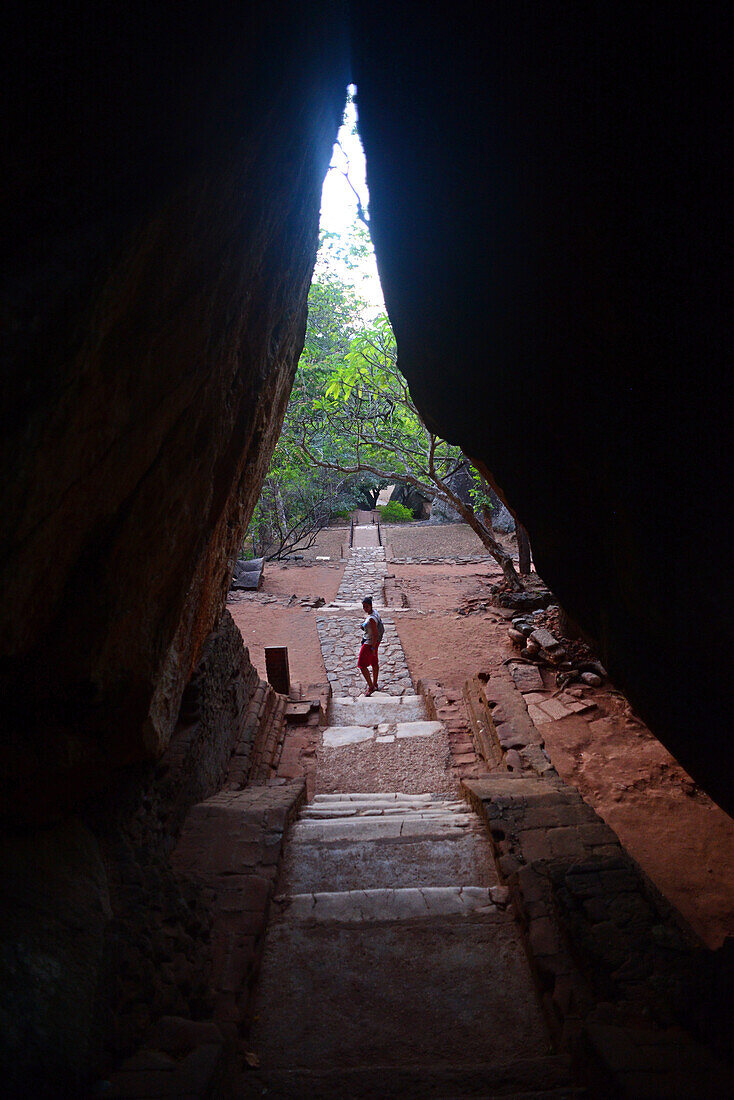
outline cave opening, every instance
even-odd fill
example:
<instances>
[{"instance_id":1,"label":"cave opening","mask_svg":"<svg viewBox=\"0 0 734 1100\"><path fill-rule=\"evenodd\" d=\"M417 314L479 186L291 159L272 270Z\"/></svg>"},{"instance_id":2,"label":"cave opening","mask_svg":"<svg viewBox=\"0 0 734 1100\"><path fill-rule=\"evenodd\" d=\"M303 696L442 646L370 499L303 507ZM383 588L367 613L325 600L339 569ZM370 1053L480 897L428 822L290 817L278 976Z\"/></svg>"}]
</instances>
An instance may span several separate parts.
<instances>
[{"instance_id":1,"label":"cave opening","mask_svg":"<svg viewBox=\"0 0 734 1100\"><path fill-rule=\"evenodd\" d=\"M664 16L606 8L487 8L491 29L446 5L416 19L414 5L354 3L281 7L158 6L141 19L115 9L82 20L74 7L8 30L5 199L2 317L9 365L4 393L0 515L3 876L0 1075L8 1095L84 1095L92 1086L111 1094L215 1094L228 1071L257 1072L258 1051L246 1042L269 913L286 949L274 972L285 993L306 934L329 950L398 887L398 920L493 921L505 930L513 965L544 992L541 1006L503 982L486 953L466 954L471 1013L451 1010L446 933L374 991L378 1026L383 993L417 981L405 1002L424 1021L439 986L452 1021L444 1066L410 1064L416 1090L453 1093L456 1018L487 1028L486 991L510 991L493 1030L501 1046L509 1014L533 1050L506 1088L524 1095L582 1084L610 1095L636 1095L638 1069L650 1091L730 1094L732 940L708 951L639 870L650 853L687 843L688 913L719 910L711 949L728 934L731 824L703 792L731 808L728 579L702 569L702 536L718 563L730 545L728 313L724 310L727 136L718 5ZM370 221L404 373L424 423L470 455L527 522L539 568L568 612L596 639L604 665L635 702L630 716L568 694L509 673L536 627L526 621L512 650L498 608L483 606L468 560L449 600L441 560L413 563L395 523L388 571L381 543L356 547L350 576L338 542L305 569L324 591L301 590L285 569L277 585L234 603L229 581L281 432L303 339L322 191L350 72L359 83L360 127L370 161ZM402 828L440 828L443 854L466 829L493 846L478 883L449 881L382 883L359 902L341 897L338 928L311 919L326 878L289 879L288 903L276 891L290 829L300 845L359 816L388 819L377 787L358 809L329 804L360 773L348 763L365 747L421 759L405 773L441 788L447 760L467 779L461 802L413 791L398 807ZM265 638L287 614L302 614L317 674L299 676L300 698L272 689L234 619L249 599ZM400 688L402 702L372 700L381 721L341 680L342 651L352 655L360 596L384 580L386 636L381 684ZM347 397L363 412L374 396L349 354L369 356L398 389L391 330L371 324L372 337L323 369L330 414ZM672 802L660 831L621 842L627 810ZM332 788L303 803L324 729L331 729ZM653 759L638 713L686 767ZM289 1034L320 1014L286 995ZM629 716L634 726L627 760L609 731ZM363 887L347 854L337 868L346 895ZM371 1092L357 1061L336 1089ZM612 768L625 768L604 812L596 808ZM466 1066L468 1094L484 1090L487 1067ZM466 681L457 636L471 645L473 677ZM332 1030L339 1041L354 1004L344 1001ZM488 664L483 630L496 635L498 666ZM492 1067L507 1066L507 1050L484 1046ZM526 935L520 948L508 931L515 913ZM323 723L334 697L340 725ZM445 755L427 760L431 736Z\"/></svg>"}]
</instances>

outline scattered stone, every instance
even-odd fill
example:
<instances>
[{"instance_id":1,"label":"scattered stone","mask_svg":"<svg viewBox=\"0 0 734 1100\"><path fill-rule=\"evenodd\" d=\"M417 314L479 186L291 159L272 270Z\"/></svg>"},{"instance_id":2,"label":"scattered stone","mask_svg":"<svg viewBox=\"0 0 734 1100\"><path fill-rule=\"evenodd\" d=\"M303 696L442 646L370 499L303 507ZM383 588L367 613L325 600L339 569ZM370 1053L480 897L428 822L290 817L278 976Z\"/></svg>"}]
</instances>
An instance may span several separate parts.
<instances>
[{"instance_id":1,"label":"scattered stone","mask_svg":"<svg viewBox=\"0 0 734 1100\"><path fill-rule=\"evenodd\" d=\"M557 638L549 631L542 627L534 627L530 636L532 641L536 643L538 647L543 649L550 653L558 650L561 646Z\"/></svg>"},{"instance_id":2,"label":"scattered stone","mask_svg":"<svg viewBox=\"0 0 734 1100\"><path fill-rule=\"evenodd\" d=\"M510 665L510 673L516 685L521 692L527 692L543 690L544 684L539 670L533 665L518 665Z\"/></svg>"},{"instance_id":3,"label":"scattered stone","mask_svg":"<svg viewBox=\"0 0 734 1100\"><path fill-rule=\"evenodd\" d=\"M252 591L257 591L262 583L264 563L264 557L247 560L238 560L235 565L231 586L231 590Z\"/></svg>"},{"instance_id":4,"label":"scattered stone","mask_svg":"<svg viewBox=\"0 0 734 1100\"><path fill-rule=\"evenodd\" d=\"M505 754L505 761L509 770L514 771L522 771L522 760L517 750L511 749Z\"/></svg>"},{"instance_id":5,"label":"scattered stone","mask_svg":"<svg viewBox=\"0 0 734 1100\"><path fill-rule=\"evenodd\" d=\"M512 621L513 627L525 636L529 636L535 628L535 624L530 618L524 617L515 617Z\"/></svg>"},{"instance_id":6,"label":"scattered stone","mask_svg":"<svg viewBox=\"0 0 734 1100\"><path fill-rule=\"evenodd\" d=\"M603 683L601 676L595 673L586 671L581 673L581 677L582 682L589 686L596 687L600 687Z\"/></svg>"},{"instance_id":7,"label":"scattered stone","mask_svg":"<svg viewBox=\"0 0 734 1100\"><path fill-rule=\"evenodd\" d=\"M508 629L508 636L514 645L521 645L525 640L525 635L518 629L512 627Z\"/></svg>"},{"instance_id":8,"label":"scattered stone","mask_svg":"<svg viewBox=\"0 0 734 1100\"><path fill-rule=\"evenodd\" d=\"M552 595L547 589L536 592L510 592L504 591L498 592L493 595L492 601L496 606L518 610L527 611L546 608L552 600Z\"/></svg>"}]
</instances>

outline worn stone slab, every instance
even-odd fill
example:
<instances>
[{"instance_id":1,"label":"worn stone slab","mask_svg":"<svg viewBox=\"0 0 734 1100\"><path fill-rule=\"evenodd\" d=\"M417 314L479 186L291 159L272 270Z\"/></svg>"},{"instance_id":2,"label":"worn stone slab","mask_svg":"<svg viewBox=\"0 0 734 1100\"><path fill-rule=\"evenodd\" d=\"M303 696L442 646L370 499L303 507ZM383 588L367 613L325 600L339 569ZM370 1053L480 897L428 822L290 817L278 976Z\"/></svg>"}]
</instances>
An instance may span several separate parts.
<instances>
[{"instance_id":1,"label":"worn stone slab","mask_svg":"<svg viewBox=\"0 0 734 1100\"><path fill-rule=\"evenodd\" d=\"M349 726L330 726L323 730L323 742L325 747L336 748L373 739L375 732L373 728L368 726L351 725Z\"/></svg>"},{"instance_id":2,"label":"worn stone slab","mask_svg":"<svg viewBox=\"0 0 734 1100\"><path fill-rule=\"evenodd\" d=\"M310 893L278 898L275 903L280 906L280 920L289 923L316 922L360 924L370 922L418 920L429 920L437 917L494 915L497 911L488 887L468 886L435 887L390 889L377 888L336 892Z\"/></svg>"},{"instance_id":3,"label":"worn stone slab","mask_svg":"<svg viewBox=\"0 0 734 1100\"><path fill-rule=\"evenodd\" d=\"M331 845L292 843L286 849L281 879L282 893L307 893L372 887L442 886L465 882L494 887L497 882L497 873L485 835L478 824L466 830L454 830L450 834L394 840L373 840L366 842L345 840Z\"/></svg>"},{"instance_id":4,"label":"worn stone slab","mask_svg":"<svg viewBox=\"0 0 734 1100\"><path fill-rule=\"evenodd\" d=\"M476 917L448 916L387 922L363 921L351 923L273 921L269 930L262 978L254 1011L255 1024L247 1043L257 1052L264 1070L274 1067L341 1067L455 1063L459 1051L471 1051L470 1058L505 1065L521 1052L525 1058L546 1055L548 1042L543 1019L530 978L517 927L508 912L497 911Z\"/></svg>"},{"instance_id":5,"label":"worn stone slab","mask_svg":"<svg viewBox=\"0 0 734 1100\"><path fill-rule=\"evenodd\" d=\"M465 803L455 804L442 803L414 804L407 802L378 803L358 802L354 801L345 805L339 804L316 804L305 808L301 813L300 820L332 819L343 817L363 816L361 817L401 814L406 817L418 814L423 817L430 816L452 814L464 815L473 812Z\"/></svg>"},{"instance_id":6,"label":"worn stone slab","mask_svg":"<svg viewBox=\"0 0 734 1100\"><path fill-rule=\"evenodd\" d=\"M436 721L413 721L411 722L400 722L396 724L396 737L399 738L432 736L443 732L443 723Z\"/></svg>"},{"instance_id":7,"label":"worn stone slab","mask_svg":"<svg viewBox=\"0 0 734 1100\"><path fill-rule=\"evenodd\" d=\"M344 840L365 840L425 836L447 835L469 827L469 818L450 815L422 816L417 814L409 818L403 815L380 817L360 817L341 819L334 821L298 821L292 831L292 840L328 843Z\"/></svg>"},{"instance_id":8,"label":"worn stone slab","mask_svg":"<svg viewBox=\"0 0 734 1100\"><path fill-rule=\"evenodd\" d=\"M551 719L556 720L567 716L572 712L557 699L551 698L547 698L537 705L540 710L544 712Z\"/></svg>"},{"instance_id":9,"label":"worn stone slab","mask_svg":"<svg viewBox=\"0 0 734 1100\"><path fill-rule=\"evenodd\" d=\"M545 686L538 668L533 665L516 664L509 666L512 678L518 688L522 692L527 692L542 691Z\"/></svg>"},{"instance_id":10,"label":"worn stone slab","mask_svg":"<svg viewBox=\"0 0 734 1100\"><path fill-rule=\"evenodd\" d=\"M383 803L381 802L408 801L412 803L427 803L436 801L441 802L445 801L444 797L428 793L412 794L401 792L326 792L315 795L311 804L318 804L326 802L350 802L354 801Z\"/></svg>"},{"instance_id":11,"label":"worn stone slab","mask_svg":"<svg viewBox=\"0 0 734 1100\"><path fill-rule=\"evenodd\" d=\"M565 1059L555 1056L540 1059L521 1059L502 1065L474 1062L457 1065L435 1064L424 1061L419 1065L392 1066L376 1065L365 1067L312 1070L307 1069L250 1071L243 1077L237 1094L240 1100L248 1100L266 1095L276 1097L317 1097L321 1100L375 1100L441 1100L450 1097L487 1097L487 1082L491 1080L493 1096L521 1098L521 1100L588 1100L585 1091L569 1085L569 1069Z\"/></svg>"},{"instance_id":12,"label":"worn stone slab","mask_svg":"<svg viewBox=\"0 0 734 1100\"><path fill-rule=\"evenodd\" d=\"M369 725L426 719L426 709L422 697L414 695L397 696L379 692L369 697L362 695L354 699L344 697L333 700L329 714L331 723L347 725L356 724Z\"/></svg>"}]
</instances>

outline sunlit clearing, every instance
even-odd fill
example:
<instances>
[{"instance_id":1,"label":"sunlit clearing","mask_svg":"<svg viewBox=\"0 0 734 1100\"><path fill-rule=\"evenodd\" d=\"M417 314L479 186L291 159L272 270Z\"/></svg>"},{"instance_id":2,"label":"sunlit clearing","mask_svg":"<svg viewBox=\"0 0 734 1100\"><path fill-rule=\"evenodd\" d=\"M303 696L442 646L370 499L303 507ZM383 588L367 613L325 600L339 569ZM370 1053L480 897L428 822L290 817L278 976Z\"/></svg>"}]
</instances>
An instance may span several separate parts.
<instances>
[{"instance_id":1,"label":"sunlit clearing","mask_svg":"<svg viewBox=\"0 0 734 1100\"><path fill-rule=\"evenodd\" d=\"M385 309L375 258L368 227L369 211L369 196L366 180L366 159L357 128L358 113L355 98L357 88L351 84L347 90L347 99L342 123L333 150L331 163L323 184L320 221L321 243L317 265L317 274L327 266L353 288L364 304L365 316L374 316Z\"/></svg>"}]
</instances>

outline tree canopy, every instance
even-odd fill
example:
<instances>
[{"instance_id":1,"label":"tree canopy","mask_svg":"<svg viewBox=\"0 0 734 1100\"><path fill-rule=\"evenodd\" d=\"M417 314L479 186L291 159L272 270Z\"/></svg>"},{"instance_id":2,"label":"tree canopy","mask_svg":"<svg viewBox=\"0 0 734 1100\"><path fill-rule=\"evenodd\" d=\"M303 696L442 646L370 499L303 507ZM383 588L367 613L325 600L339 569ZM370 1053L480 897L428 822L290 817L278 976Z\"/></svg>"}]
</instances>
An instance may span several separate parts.
<instances>
[{"instance_id":1,"label":"tree canopy","mask_svg":"<svg viewBox=\"0 0 734 1100\"><path fill-rule=\"evenodd\" d=\"M363 505L374 506L379 489L398 480L415 487L429 498L438 496L462 516L500 565L511 588L521 588L511 557L494 537L489 520L490 501L484 483L459 448L428 430L412 400L406 380L398 371L396 344L389 320L384 313L368 321L358 295L324 263L312 283L306 336L280 441L271 463L251 529L262 545L269 543L268 556L278 556L312 543L317 533L335 513ZM468 504L454 488L453 480L462 468L470 470L473 480L472 502Z\"/></svg>"}]
</instances>

